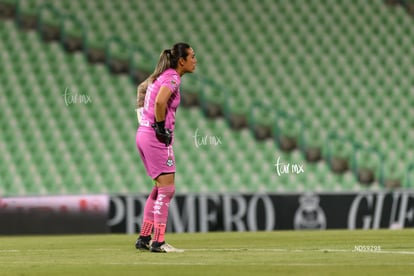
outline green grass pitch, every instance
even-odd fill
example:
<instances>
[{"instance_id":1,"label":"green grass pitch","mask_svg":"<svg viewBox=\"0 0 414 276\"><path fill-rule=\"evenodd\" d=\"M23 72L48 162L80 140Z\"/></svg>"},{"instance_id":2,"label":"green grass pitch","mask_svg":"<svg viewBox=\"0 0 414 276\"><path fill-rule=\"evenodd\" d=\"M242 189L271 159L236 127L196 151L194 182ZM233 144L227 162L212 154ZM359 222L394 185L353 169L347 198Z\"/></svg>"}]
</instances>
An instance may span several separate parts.
<instances>
[{"instance_id":1,"label":"green grass pitch","mask_svg":"<svg viewBox=\"0 0 414 276\"><path fill-rule=\"evenodd\" d=\"M179 248L185 249L184 253L159 254L137 251L134 247L136 235L85 235L51 236L0 236L0 275L179 275L322 275L414 275L414 228L403 230L361 230L295 231L202 233L166 234L167 241Z\"/></svg>"}]
</instances>

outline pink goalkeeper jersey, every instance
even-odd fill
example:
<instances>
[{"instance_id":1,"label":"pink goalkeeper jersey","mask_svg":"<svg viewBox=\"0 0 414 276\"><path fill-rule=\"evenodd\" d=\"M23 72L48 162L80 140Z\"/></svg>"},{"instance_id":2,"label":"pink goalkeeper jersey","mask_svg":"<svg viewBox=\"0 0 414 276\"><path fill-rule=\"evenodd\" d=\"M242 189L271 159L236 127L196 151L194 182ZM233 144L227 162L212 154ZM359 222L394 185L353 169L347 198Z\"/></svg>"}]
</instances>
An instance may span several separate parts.
<instances>
[{"instance_id":1,"label":"pink goalkeeper jersey","mask_svg":"<svg viewBox=\"0 0 414 276\"><path fill-rule=\"evenodd\" d=\"M167 107L165 124L165 128L169 129L174 130L175 120L175 114L178 106L180 102L180 85L181 79L179 74L175 70L170 68L163 72L153 83L148 86L145 97L144 109L143 114L141 120L140 128L143 130L151 129L152 132L153 130L151 126L155 121L155 112L154 108L155 104L155 100L159 91L162 86L165 86L169 88L172 94L168 102Z\"/></svg>"}]
</instances>

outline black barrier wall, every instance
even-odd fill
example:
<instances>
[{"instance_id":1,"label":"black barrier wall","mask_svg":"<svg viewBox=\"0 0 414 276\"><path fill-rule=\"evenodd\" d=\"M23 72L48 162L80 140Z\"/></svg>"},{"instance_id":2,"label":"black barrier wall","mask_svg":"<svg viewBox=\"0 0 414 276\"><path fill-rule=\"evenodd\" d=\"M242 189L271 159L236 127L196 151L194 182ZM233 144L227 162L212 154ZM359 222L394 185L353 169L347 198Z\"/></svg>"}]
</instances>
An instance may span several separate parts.
<instances>
[{"instance_id":1,"label":"black barrier wall","mask_svg":"<svg viewBox=\"0 0 414 276\"><path fill-rule=\"evenodd\" d=\"M177 195L171 203L169 216L168 231L175 232L241 231L257 231L313 229L317 230L330 229L370 229L414 227L414 191L408 190L331 194L322 193L318 194L311 193L301 194L197 194ZM146 195L113 195L110 200L110 211L108 224L111 232L122 233L135 233L139 231Z\"/></svg>"},{"instance_id":2,"label":"black barrier wall","mask_svg":"<svg viewBox=\"0 0 414 276\"><path fill-rule=\"evenodd\" d=\"M397 190L389 191L333 194L324 193L286 194L194 194L178 195L171 201L168 228L168 232L248 231L294 230L309 229L321 230L326 229L357 229L406 228L414 226L414 190ZM80 196L44 196L34 197L0 198L0 234L58 234L81 233L135 233L139 232L146 195L84 195Z\"/></svg>"}]
</instances>

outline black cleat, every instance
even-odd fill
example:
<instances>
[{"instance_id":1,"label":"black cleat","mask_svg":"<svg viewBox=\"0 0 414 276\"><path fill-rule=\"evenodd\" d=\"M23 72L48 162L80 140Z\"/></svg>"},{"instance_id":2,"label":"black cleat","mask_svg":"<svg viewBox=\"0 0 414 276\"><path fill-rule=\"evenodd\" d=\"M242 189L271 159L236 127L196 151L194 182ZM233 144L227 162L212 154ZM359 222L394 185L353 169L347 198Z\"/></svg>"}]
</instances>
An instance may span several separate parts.
<instances>
[{"instance_id":1,"label":"black cleat","mask_svg":"<svg viewBox=\"0 0 414 276\"><path fill-rule=\"evenodd\" d=\"M140 236L137 240L135 244L136 249L141 250L150 250L151 238L151 236Z\"/></svg>"}]
</instances>

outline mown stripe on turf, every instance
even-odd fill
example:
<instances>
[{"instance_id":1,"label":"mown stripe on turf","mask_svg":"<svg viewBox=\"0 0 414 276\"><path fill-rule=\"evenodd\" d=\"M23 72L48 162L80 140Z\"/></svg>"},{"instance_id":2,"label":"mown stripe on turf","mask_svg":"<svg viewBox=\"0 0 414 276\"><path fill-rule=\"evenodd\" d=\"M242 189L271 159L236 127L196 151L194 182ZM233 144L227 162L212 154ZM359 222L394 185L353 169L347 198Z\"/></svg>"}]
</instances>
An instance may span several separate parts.
<instances>
[{"instance_id":1,"label":"mown stripe on turf","mask_svg":"<svg viewBox=\"0 0 414 276\"><path fill-rule=\"evenodd\" d=\"M155 265L160 266L207 266L216 265L215 263L203 262L183 262L177 261L173 263L160 261L161 262L121 262L103 263L99 265L124 266L132 265L141 266L151 266ZM345 266L349 266L349 264L339 263L317 263L313 262L305 263L281 263L276 262L272 263L267 263L266 266L273 266L281 267L286 266L290 267L301 266L319 266L324 267ZM0 261L0 264L8 264L45 265L49 264L44 262L30 261ZM94 262L90 263L86 263L72 262L66 261L64 262L53 262L54 265L85 265L98 264ZM381 264L381 266L414 266L414 263L401 263L391 262ZM243 266L260 266L264 264L261 262L243 262ZM374 267L378 267L378 264L373 264L367 263L365 264L359 264L354 266ZM227 263L225 264L220 264L223 266L240 266L240 263Z\"/></svg>"}]
</instances>

